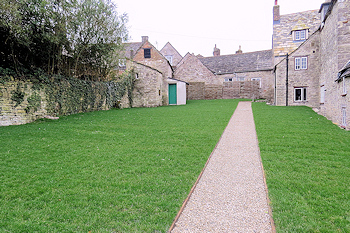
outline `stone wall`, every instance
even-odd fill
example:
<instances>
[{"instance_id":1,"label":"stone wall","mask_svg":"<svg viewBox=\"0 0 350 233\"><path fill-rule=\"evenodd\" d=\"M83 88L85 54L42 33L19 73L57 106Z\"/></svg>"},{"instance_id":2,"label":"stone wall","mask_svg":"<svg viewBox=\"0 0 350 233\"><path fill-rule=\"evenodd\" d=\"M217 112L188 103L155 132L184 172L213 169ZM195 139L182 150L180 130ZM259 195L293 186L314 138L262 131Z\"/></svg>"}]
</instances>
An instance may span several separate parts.
<instances>
[{"instance_id":1,"label":"stone wall","mask_svg":"<svg viewBox=\"0 0 350 233\"><path fill-rule=\"evenodd\" d=\"M67 115L82 112L101 110L106 110L112 107L129 107L129 100L123 84L113 83L88 82L80 80L57 78L51 78L39 83L35 79L35 82L28 80L23 81L12 78L7 78L1 77L0 90L0 126L15 125L28 123L44 117L54 117L58 115Z\"/></svg>"},{"instance_id":2,"label":"stone wall","mask_svg":"<svg viewBox=\"0 0 350 233\"><path fill-rule=\"evenodd\" d=\"M135 55L133 59L133 61L151 68L160 72L163 76L162 81L163 82L161 86L162 88L161 93L163 101L162 105L167 105L168 103L168 89L166 80L173 77L173 73L172 68L169 63L167 59L165 59L163 55L149 42L147 40L142 46ZM144 49L151 49L151 58L144 58Z\"/></svg>"},{"instance_id":3,"label":"stone wall","mask_svg":"<svg viewBox=\"0 0 350 233\"><path fill-rule=\"evenodd\" d=\"M244 78L245 81L251 81L255 79L260 78L259 89L259 93L257 93L253 94L257 97L254 98L263 98L267 100L270 104L273 100L273 96L274 80L273 72L272 70L268 70L266 71L261 71L245 72L241 72L233 74L218 75L218 76L224 83L224 79L231 78L236 81L235 78Z\"/></svg>"},{"instance_id":4,"label":"stone wall","mask_svg":"<svg viewBox=\"0 0 350 233\"><path fill-rule=\"evenodd\" d=\"M223 85L222 85L209 84L205 85L205 99L222 99L223 95L222 96L223 90Z\"/></svg>"},{"instance_id":5,"label":"stone wall","mask_svg":"<svg viewBox=\"0 0 350 233\"><path fill-rule=\"evenodd\" d=\"M342 109L345 108L347 115L345 128L350 129L350 99L348 94L343 92L343 85L345 85L346 91L350 92L350 82L349 78L335 82L337 78L338 72L350 59L350 0L338 0L333 7L331 14L328 16L320 33L321 41L321 62L320 83L320 88L322 87L325 98L325 102L320 104L320 113L335 123L341 126L342 124Z\"/></svg>"},{"instance_id":6,"label":"stone wall","mask_svg":"<svg viewBox=\"0 0 350 233\"><path fill-rule=\"evenodd\" d=\"M192 54L188 53L180 63L174 73L174 78L183 81L190 83L193 82L203 82L207 85L209 84L220 85L222 84L222 80L215 75L209 70L205 67L197 57Z\"/></svg>"},{"instance_id":7,"label":"stone wall","mask_svg":"<svg viewBox=\"0 0 350 233\"><path fill-rule=\"evenodd\" d=\"M45 93L39 90L32 90L33 83L29 82L16 81L12 79L12 80L3 84L0 84L0 126L14 125L18 125L23 124L34 121L39 118L41 118L48 113L45 108L46 104ZM23 96L23 101L17 101L13 98L13 94L15 94L15 92L23 94L17 94ZM31 101L31 96L36 96L37 101ZM29 102L33 102L31 104Z\"/></svg>"},{"instance_id":8,"label":"stone wall","mask_svg":"<svg viewBox=\"0 0 350 233\"><path fill-rule=\"evenodd\" d=\"M186 85L186 95L188 100L198 100L205 99L205 83L203 82L189 82L189 85Z\"/></svg>"},{"instance_id":9,"label":"stone wall","mask_svg":"<svg viewBox=\"0 0 350 233\"><path fill-rule=\"evenodd\" d=\"M174 67L176 67L180 61L181 61L182 57L174 47L168 42L160 51L160 53L164 56L171 56L172 58L172 64L170 64Z\"/></svg>"},{"instance_id":10,"label":"stone wall","mask_svg":"<svg viewBox=\"0 0 350 233\"><path fill-rule=\"evenodd\" d=\"M274 20L273 29L273 51L275 59L275 64L282 60L285 55L292 52L300 46L304 41L293 41L293 37L291 33L294 27L300 25L304 25L309 28L309 36L313 34L318 28L321 23L319 14L317 10L313 10L309 11L301 12L290 14L280 16L279 20ZM273 13L276 14L276 12Z\"/></svg>"},{"instance_id":11,"label":"stone wall","mask_svg":"<svg viewBox=\"0 0 350 233\"><path fill-rule=\"evenodd\" d=\"M206 84L203 82L190 82L187 86L187 99L191 100L194 99L234 99L238 98L255 99L261 98L260 91L260 85L259 81L234 81L230 82L225 82L220 85L210 84Z\"/></svg>"},{"instance_id":12,"label":"stone wall","mask_svg":"<svg viewBox=\"0 0 350 233\"><path fill-rule=\"evenodd\" d=\"M319 32L314 34L294 52L290 54L289 58L288 69L288 105L293 106L304 105L312 107L318 107L320 102L320 96L319 77L320 73L319 46L320 39ZM280 62L280 63L276 65L276 90L275 105L286 106L286 58ZM306 88L307 92L306 101L295 101L294 94L295 88L302 88L300 87ZM307 57L307 69L295 70L295 58L299 57Z\"/></svg>"},{"instance_id":13,"label":"stone wall","mask_svg":"<svg viewBox=\"0 0 350 233\"><path fill-rule=\"evenodd\" d=\"M128 64L128 70L133 68L136 75L136 79L134 88L133 93L133 100L132 107L153 107L162 106L164 101L163 100L164 89L167 89L167 83L164 88L164 83L163 76L161 72L157 70L142 64L134 62L130 63L132 64Z\"/></svg>"},{"instance_id":14,"label":"stone wall","mask_svg":"<svg viewBox=\"0 0 350 233\"><path fill-rule=\"evenodd\" d=\"M238 98L251 99L259 99L261 98L260 89L260 85L259 81L234 81L230 82L224 82L223 84L222 93L222 98L225 99L234 99Z\"/></svg>"}]
</instances>

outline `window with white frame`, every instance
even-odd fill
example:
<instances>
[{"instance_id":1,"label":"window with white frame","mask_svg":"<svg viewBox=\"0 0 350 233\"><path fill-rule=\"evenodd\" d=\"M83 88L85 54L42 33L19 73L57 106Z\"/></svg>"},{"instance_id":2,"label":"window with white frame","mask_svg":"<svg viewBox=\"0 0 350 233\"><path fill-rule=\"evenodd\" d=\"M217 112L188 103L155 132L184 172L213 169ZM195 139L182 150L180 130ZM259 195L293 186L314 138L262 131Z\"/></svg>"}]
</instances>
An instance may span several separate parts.
<instances>
[{"instance_id":1,"label":"window with white frame","mask_svg":"<svg viewBox=\"0 0 350 233\"><path fill-rule=\"evenodd\" d=\"M261 78L251 78L251 81L259 81L259 88L261 88Z\"/></svg>"},{"instance_id":2,"label":"window with white frame","mask_svg":"<svg viewBox=\"0 0 350 233\"><path fill-rule=\"evenodd\" d=\"M173 65L173 56L169 55L166 55L165 58L169 61L170 65Z\"/></svg>"},{"instance_id":3,"label":"window with white frame","mask_svg":"<svg viewBox=\"0 0 350 233\"><path fill-rule=\"evenodd\" d=\"M308 61L307 57L296 57L295 60L295 70L303 70L308 68L308 63L307 59Z\"/></svg>"},{"instance_id":4,"label":"window with white frame","mask_svg":"<svg viewBox=\"0 0 350 233\"><path fill-rule=\"evenodd\" d=\"M305 87L295 87L294 90L294 101L297 102L302 101L306 101L307 99L307 88Z\"/></svg>"},{"instance_id":5,"label":"window with white frame","mask_svg":"<svg viewBox=\"0 0 350 233\"><path fill-rule=\"evenodd\" d=\"M342 95L346 95L347 93L347 91L345 81L345 77L343 77L342 80L342 93L343 91Z\"/></svg>"},{"instance_id":6,"label":"window with white frame","mask_svg":"<svg viewBox=\"0 0 350 233\"><path fill-rule=\"evenodd\" d=\"M344 127L345 129L346 125L346 108L344 107L342 107L342 127Z\"/></svg>"},{"instance_id":7,"label":"window with white frame","mask_svg":"<svg viewBox=\"0 0 350 233\"><path fill-rule=\"evenodd\" d=\"M308 32L305 28L304 30L299 30L293 31L294 41L302 41L307 39Z\"/></svg>"}]
</instances>

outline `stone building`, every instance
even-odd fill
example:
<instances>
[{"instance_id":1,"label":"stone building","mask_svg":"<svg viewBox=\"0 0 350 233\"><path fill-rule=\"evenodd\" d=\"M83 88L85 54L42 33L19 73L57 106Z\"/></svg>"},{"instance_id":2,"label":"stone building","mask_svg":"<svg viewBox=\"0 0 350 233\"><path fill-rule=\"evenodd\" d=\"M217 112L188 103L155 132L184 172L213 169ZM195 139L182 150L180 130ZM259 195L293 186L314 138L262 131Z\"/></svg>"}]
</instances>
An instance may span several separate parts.
<instances>
[{"instance_id":1,"label":"stone building","mask_svg":"<svg viewBox=\"0 0 350 233\"><path fill-rule=\"evenodd\" d=\"M169 62L175 71L177 64L183 59L181 58L183 58L177 50L168 42L167 43L160 51L160 52Z\"/></svg>"},{"instance_id":2,"label":"stone building","mask_svg":"<svg viewBox=\"0 0 350 233\"><path fill-rule=\"evenodd\" d=\"M210 70L225 87L231 86L232 88L237 85L246 87L244 93L242 88L240 94L232 96L230 95L226 95L224 90L223 98L264 98L271 102L273 95L273 79L272 72L273 68L272 57L272 50L268 50L245 53L243 53L240 47L236 54L228 55L219 55L211 57L205 57L199 58L202 64ZM253 81L258 81L258 88L257 92L247 87L254 86Z\"/></svg>"},{"instance_id":3,"label":"stone building","mask_svg":"<svg viewBox=\"0 0 350 233\"><path fill-rule=\"evenodd\" d=\"M212 57L195 56L189 53L182 59L175 70L174 75L177 79L185 81L189 83L187 94L189 99L213 99L248 98L265 98L272 101L273 93L273 81L272 70L273 66L272 59L272 50L261 51L249 53L243 53L241 48L234 55L220 55L220 50L215 46Z\"/></svg>"},{"instance_id":4,"label":"stone building","mask_svg":"<svg viewBox=\"0 0 350 233\"><path fill-rule=\"evenodd\" d=\"M349 113L350 105L350 100L346 93L350 87L350 80L348 80L350 69L350 0L329 0L322 4L318 12L319 22L318 28L295 49L286 56L276 63L274 68L275 80L275 94L274 101L276 105L304 105L312 107L318 112L343 128L350 129Z\"/></svg>"},{"instance_id":5,"label":"stone building","mask_svg":"<svg viewBox=\"0 0 350 233\"><path fill-rule=\"evenodd\" d=\"M169 104L169 90L174 90L171 96L184 93L181 89L185 88L182 81L177 80L173 81L173 69L168 59L164 57L162 53L157 50L148 40L147 36L142 36L142 42L126 43L125 46L125 65L124 69L129 70L134 69L136 76L135 88L133 94L133 102L132 107L155 107ZM176 104L186 104L186 102L180 101L176 101ZM172 87L178 85L175 89ZM174 99L178 99L176 95Z\"/></svg>"},{"instance_id":6,"label":"stone building","mask_svg":"<svg viewBox=\"0 0 350 233\"><path fill-rule=\"evenodd\" d=\"M321 21L317 10L313 10L291 14L284 15L280 15L280 7L276 2L273 11L273 45L274 63L276 64L285 57L287 53L291 53L301 45L311 35L317 30L319 26Z\"/></svg>"}]
</instances>

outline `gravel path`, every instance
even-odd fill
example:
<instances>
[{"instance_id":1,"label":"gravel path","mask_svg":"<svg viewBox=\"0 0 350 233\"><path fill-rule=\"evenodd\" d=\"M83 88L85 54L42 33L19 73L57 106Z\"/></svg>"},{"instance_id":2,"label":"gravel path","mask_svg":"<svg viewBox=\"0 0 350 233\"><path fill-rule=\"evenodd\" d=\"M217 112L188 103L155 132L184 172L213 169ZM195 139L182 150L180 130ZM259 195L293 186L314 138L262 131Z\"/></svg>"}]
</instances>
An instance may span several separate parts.
<instances>
[{"instance_id":1,"label":"gravel path","mask_svg":"<svg viewBox=\"0 0 350 233\"><path fill-rule=\"evenodd\" d=\"M239 102L237 107L222 136L211 156L198 182L188 200L182 212L179 213L179 217L171 230L172 233L197 232L274 232L273 222L269 210L268 201L264 175L262 166L251 106L251 102Z\"/></svg>"}]
</instances>

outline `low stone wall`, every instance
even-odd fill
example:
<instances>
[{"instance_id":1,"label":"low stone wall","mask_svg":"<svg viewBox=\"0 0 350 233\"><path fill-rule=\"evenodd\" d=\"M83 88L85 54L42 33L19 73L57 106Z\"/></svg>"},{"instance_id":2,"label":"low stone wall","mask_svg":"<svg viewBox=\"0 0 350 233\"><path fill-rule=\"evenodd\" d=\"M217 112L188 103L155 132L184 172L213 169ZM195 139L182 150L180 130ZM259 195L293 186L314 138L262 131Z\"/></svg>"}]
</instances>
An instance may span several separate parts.
<instances>
[{"instance_id":1,"label":"low stone wall","mask_svg":"<svg viewBox=\"0 0 350 233\"><path fill-rule=\"evenodd\" d=\"M69 79L60 78L58 79L52 78L50 84L48 78L45 82L39 83L28 80L16 80L13 78L6 78L6 80L0 77L0 126L18 125L32 122L40 118L64 115L75 114L75 113L109 109L112 107L129 107L129 100L127 96L127 91L122 83L115 83L89 82L80 80L75 82ZM123 88L125 90L118 90Z\"/></svg>"},{"instance_id":2,"label":"low stone wall","mask_svg":"<svg viewBox=\"0 0 350 233\"><path fill-rule=\"evenodd\" d=\"M222 99L223 95L223 86L221 85L216 85L213 84L209 85L205 85L205 99Z\"/></svg>"},{"instance_id":3,"label":"low stone wall","mask_svg":"<svg viewBox=\"0 0 350 233\"><path fill-rule=\"evenodd\" d=\"M205 83L203 82L189 82L189 85L186 85L186 95L188 100L196 100L205 99Z\"/></svg>"},{"instance_id":4,"label":"low stone wall","mask_svg":"<svg viewBox=\"0 0 350 233\"><path fill-rule=\"evenodd\" d=\"M187 86L187 99L191 100L200 99L237 99L241 98L250 99L258 99L262 98L261 90L259 81L233 81L231 82L225 82L221 85L215 85L213 84L209 85L202 82L190 82Z\"/></svg>"}]
</instances>

